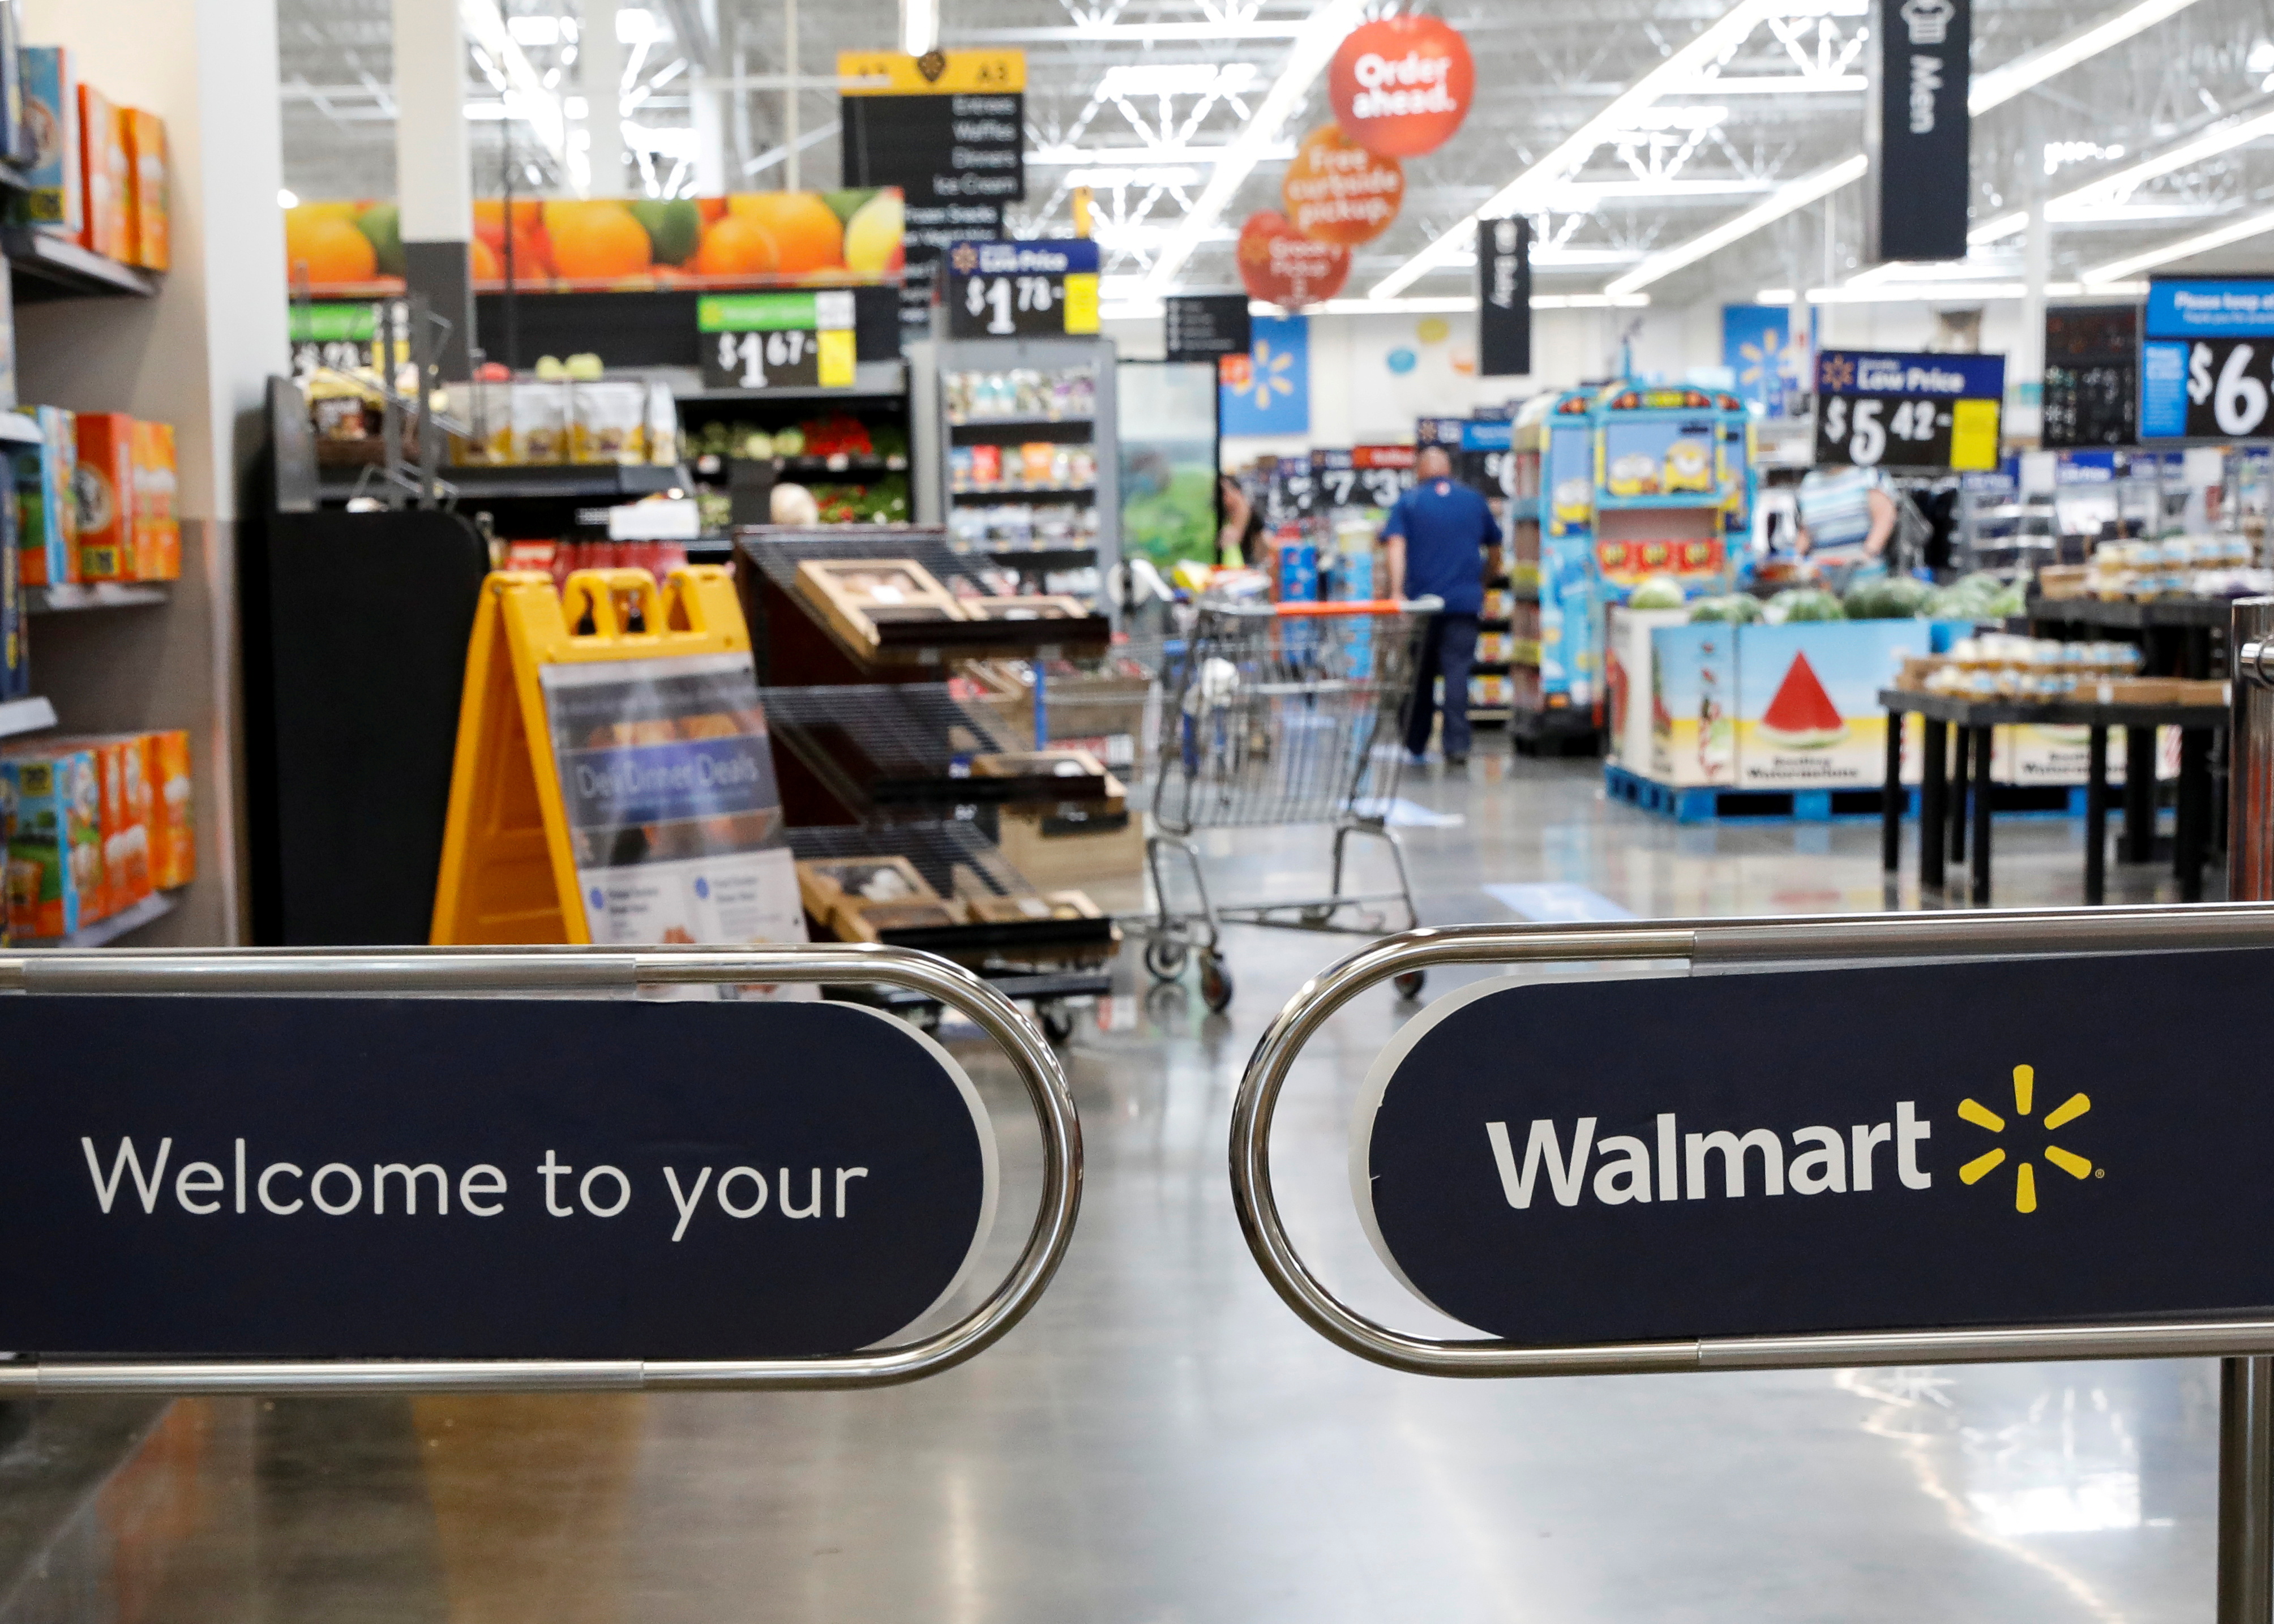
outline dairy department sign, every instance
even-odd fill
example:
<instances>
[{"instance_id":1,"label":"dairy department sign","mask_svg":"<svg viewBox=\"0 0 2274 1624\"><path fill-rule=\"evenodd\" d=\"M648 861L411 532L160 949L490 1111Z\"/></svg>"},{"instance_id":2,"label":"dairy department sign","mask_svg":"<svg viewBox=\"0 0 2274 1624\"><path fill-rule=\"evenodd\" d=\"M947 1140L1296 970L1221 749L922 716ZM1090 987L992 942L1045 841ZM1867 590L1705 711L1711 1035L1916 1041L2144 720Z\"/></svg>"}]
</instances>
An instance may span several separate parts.
<instances>
[{"instance_id":1,"label":"dairy department sign","mask_svg":"<svg viewBox=\"0 0 2274 1624\"><path fill-rule=\"evenodd\" d=\"M904 1025L847 1004L92 996L0 999L0 1045L12 1058L9 1132L0 1139L0 1345L24 1350L343 1358L746 1359L839 1355L892 1337L949 1296L983 1248L997 1199L994 1132L975 1092L947 1053Z\"/></svg>"},{"instance_id":2,"label":"dairy department sign","mask_svg":"<svg viewBox=\"0 0 2274 1624\"><path fill-rule=\"evenodd\" d=\"M1385 1263L1441 1312L1495 1335L1534 1346L2262 1312L2274 1298L2274 1266L2252 1237L2274 1218L2274 1189L2218 1171L2219 1156L2274 1132L2274 1106L2255 1085L2249 1037L2188 1025L2184 1096L2157 1085L2173 1066L2172 1033L2152 1012L2248 998L2274 969L2274 952L2258 951L1482 986L1434 1004L1379 1061L1353 1121L1351 1173L1360 1216Z\"/></svg>"}]
</instances>

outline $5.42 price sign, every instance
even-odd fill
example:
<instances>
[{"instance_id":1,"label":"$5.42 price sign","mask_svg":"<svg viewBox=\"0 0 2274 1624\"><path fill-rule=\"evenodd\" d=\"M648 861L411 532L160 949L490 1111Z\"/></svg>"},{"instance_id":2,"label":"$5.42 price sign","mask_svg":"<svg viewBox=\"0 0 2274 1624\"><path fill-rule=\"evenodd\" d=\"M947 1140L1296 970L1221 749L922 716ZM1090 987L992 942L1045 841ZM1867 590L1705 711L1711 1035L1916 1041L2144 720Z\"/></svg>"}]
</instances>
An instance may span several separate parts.
<instances>
[{"instance_id":1,"label":"$5.42 price sign","mask_svg":"<svg viewBox=\"0 0 2274 1624\"><path fill-rule=\"evenodd\" d=\"M1098 329L1097 244L1084 239L1061 242L965 242L953 244L946 256L949 281L945 295L949 335L954 338L990 338L1096 334Z\"/></svg>"},{"instance_id":2,"label":"$5.42 price sign","mask_svg":"<svg viewBox=\"0 0 2274 1624\"><path fill-rule=\"evenodd\" d=\"M855 381L855 304L850 289L805 292L703 295L697 304L704 387L754 392L795 387L851 388Z\"/></svg>"},{"instance_id":3,"label":"$5.42 price sign","mask_svg":"<svg viewBox=\"0 0 2274 1624\"><path fill-rule=\"evenodd\" d=\"M1998 465L2004 359L1999 357L1888 354L1826 350L1818 357L1816 460L1818 463L1984 471Z\"/></svg>"}]
</instances>

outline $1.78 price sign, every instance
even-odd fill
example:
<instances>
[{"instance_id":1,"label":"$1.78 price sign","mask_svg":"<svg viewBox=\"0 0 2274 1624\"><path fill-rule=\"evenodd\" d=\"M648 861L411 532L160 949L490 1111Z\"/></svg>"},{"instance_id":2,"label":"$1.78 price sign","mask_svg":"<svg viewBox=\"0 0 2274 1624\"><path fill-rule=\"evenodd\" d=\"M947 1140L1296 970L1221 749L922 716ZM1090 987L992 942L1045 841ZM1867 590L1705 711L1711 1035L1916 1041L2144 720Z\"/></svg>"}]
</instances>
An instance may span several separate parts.
<instances>
[{"instance_id":1,"label":"$1.78 price sign","mask_svg":"<svg viewBox=\"0 0 2274 1624\"><path fill-rule=\"evenodd\" d=\"M704 388L760 391L796 387L851 388L855 381L855 305L851 290L833 289L808 292L703 295L697 304Z\"/></svg>"},{"instance_id":2,"label":"$1.78 price sign","mask_svg":"<svg viewBox=\"0 0 2274 1624\"><path fill-rule=\"evenodd\" d=\"M1098 330L1098 246L1087 239L1059 242L967 242L953 244L947 254L949 282L944 297L949 335L953 338L990 338L1096 334Z\"/></svg>"},{"instance_id":3,"label":"$1.78 price sign","mask_svg":"<svg viewBox=\"0 0 2274 1624\"><path fill-rule=\"evenodd\" d=\"M1818 357L1816 460L1818 463L1984 471L1997 466L2003 384L2002 357L1889 354L1826 350Z\"/></svg>"}]
</instances>

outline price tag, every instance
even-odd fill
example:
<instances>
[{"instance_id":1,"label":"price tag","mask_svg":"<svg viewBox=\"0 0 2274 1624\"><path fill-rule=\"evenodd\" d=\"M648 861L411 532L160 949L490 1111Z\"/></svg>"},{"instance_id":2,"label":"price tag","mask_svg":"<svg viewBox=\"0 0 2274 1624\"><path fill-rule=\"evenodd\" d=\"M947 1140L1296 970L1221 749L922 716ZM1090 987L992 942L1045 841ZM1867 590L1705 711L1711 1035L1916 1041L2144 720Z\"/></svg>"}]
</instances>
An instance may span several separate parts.
<instances>
[{"instance_id":1,"label":"price tag","mask_svg":"<svg viewBox=\"0 0 2274 1624\"><path fill-rule=\"evenodd\" d=\"M2274 280L2153 279L2144 310L2144 339L2140 347L2139 432L2142 439L2231 440L2265 437L2270 432L2270 403L2274 402Z\"/></svg>"},{"instance_id":2,"label":"price tag","mask_svg":"<svg viewBox=\"0 0 2274 1624\"><path fill-rule=\"evenodd\" d=\"M807 292L704 295L697 301L697 314L704 388L757 392L796 387L851 388L855 381L855 299L849 289Z\"/></svg>"},{"instance_id":3,"label":"price tag","mask_svg":"<svg viewBox=\"0 0 2274 1624\"><path fill-rule=\"evenodd\" d=\"M1826 351L1818 357L1816 461L1822 464L1980 470L1997 467L2003 389L2004 357Z\"/></svg>"},{"instance_id":4,"label":"price tag","mask_svg":"<svg viewBox=\"0 0 2274 1624\"><path fill-rule=\"evenodd\" d=\"M373 352L378 334L379 304L367 303L295 304L290 307L289 318L295 376L305 377L321 367L346 372L373 365Z\"/></svg>"},{"instance_id":5,"label":"price tag","mask_svg":"<svg viewBox=\"0 0 2274 1624\"><path fill-rule=\"evenodd\" d=\"M945 301L951 338L988 338L1090 335L1099 331L1097 245L1076 239L1064 242L965 242L953 244L948 254L949 282Z\"/></svg>"}]
</instances>

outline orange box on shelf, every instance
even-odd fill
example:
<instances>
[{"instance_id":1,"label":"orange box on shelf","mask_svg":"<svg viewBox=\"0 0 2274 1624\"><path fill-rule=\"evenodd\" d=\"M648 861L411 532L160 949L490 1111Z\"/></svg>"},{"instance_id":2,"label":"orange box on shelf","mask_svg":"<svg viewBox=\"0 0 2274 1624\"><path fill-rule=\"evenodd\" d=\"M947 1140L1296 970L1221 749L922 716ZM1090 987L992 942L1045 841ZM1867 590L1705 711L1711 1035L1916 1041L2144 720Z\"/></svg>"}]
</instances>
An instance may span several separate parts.
<instances>
[{"instance_id":1,"label":"orange box on shelf","mask_svg":"<svg viewBox=\"0 0 2274 1624\"><path fill-rule=\"evenodd\" d=\"M180 575L180 530L176 510L177 464L173 426L169 424L136 420L132 430L131 578L139 581L174 581Z\"/></svg>"},{"instance_id":2,"label":"orange box on shelf","mask_svg":"<svg viewBox=\"0 0 2274 1624\"><path fill-rule=\"evenodd\" d=\"M130 579L133 541L133 419L125 414L82 412L76 415L77 462L74 480L79 521L79 542L82 579L89 583Z\"/></svg>"},{"instance_id":3,"label":"orange box on shelf","mask_svg":"<svg viewBox=\"0 0 2274 1624\"><path fill-rule=\"evenodd\" d=\"M131 225L128 212L129 171L118 109L84 81L79 86L82 159L81 169L85 196L81 242L91 251L114 259L126 259L131 248Z\"/></svg>"},{"instance_id":4,"label":"orange box on shelf","mask_svg":"<svg viewBox=\"0 0 2274 1624\"><path fill-rule=\"evenodd\" d=\"M148 791L150 814L148 859L151 883L158 890L174 890L191 883L196 876L195 829L190 734L178 730L141 735L145 753L144 780Z\"/></svg>"},{"instance_id":5,"label":"orange box on shelf","mask_svg":"<svg viewBox=\"0 0 2274 1624\"><path fill-rule=\"evenodd\" d=\"M129 734L62 740L61 746L88 750L94 759L99 811L97 816L102 861L99 899L92 911L82 903L81 923L115 915L148 897L153 890L149 851L150 798L146 775L147 752L144 734Z\"/></svg>"},{"instance_id":6,"label":"orange box on shelf","mask_svg":"<svg viewBox=\"0 0 2274 1624\"><path fill-rule=\"evenodd\" d=\"M156 115L139 109L122 109L120 114L124 132L129 182L128 210L131 225L131 263L152 270L168 270L170 258L169 172L164 121Z\"/></svg>"}]
</instances>

